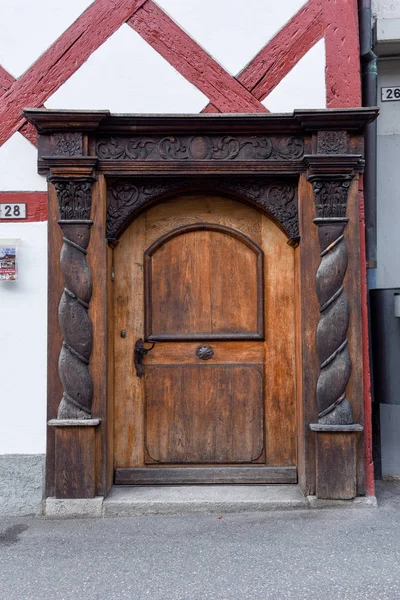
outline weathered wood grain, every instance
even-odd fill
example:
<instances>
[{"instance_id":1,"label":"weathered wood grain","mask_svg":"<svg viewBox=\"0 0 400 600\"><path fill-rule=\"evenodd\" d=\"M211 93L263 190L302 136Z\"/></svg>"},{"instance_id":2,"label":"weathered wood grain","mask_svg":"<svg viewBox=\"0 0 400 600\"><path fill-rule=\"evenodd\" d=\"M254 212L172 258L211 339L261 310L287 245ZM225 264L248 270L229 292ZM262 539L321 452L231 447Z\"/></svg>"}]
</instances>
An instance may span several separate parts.
<instances>
[{"instance_id":1,"label":"weathered wood grain","mask_svg":"<svg viewBox=\"0 0 400 600\"><path fill-rule=\"evenodd\" d=\"M95 428L91 427L55 427L55 497L60 499L67 498L93 498L95 494Z\"/></svg>"},{"instance_id":2,"label":"weathered wood grain","mask_svg":"<svg viewBox=\"0 0 400 600\"><path fill-rule=\"evenodd\" d=\"M295 353L296 349L295 334L295 314L294 249L287 244L287 237L268 217L262 216L263 240L262 245L265 257L265 391L266 461L268 465L296 465L296 398Z\"/></svg>"},{"instance_id":3,"label":"weathered wood grain","mask_svg":"<svg viewBox=\"0 0 400 600\"><path fill-rule=\"evenodd\" d=\"M296 467L269 467L253 465L249 467L243 466L231 467L216 466L210 467L168 467L126 468L116 469L115 484L120 485L155 485L214 484L288 484L297 482Z\"/></svg>"},{"instance_id":4,"label":"weathered wood grain","mask_svg":"<svg viewBox=\"0 0 400 600\"><path fill-rule=\"evenodd\" d=\"M114 249L114 336L115 386L114 390L115 404L115 412L114 463L116 468L124 466L136 466L144 464L144 399L143 380L136 376L133 361L135 340L144 337L144 301L143 256L145 245L145 215L141 215L123 235L118 246ZM121 337L121 330L126 330L126 338Z\"/></svg>"},{"instance_id":5,"label":"weathered wood grain","mask_svg":"<svg viewBox=\"0 0 400 600\"><path fill-rule=\"evenodd\" d=\"M146 412L146 449L148 458L146 462L200 464L250 463L259 458L264 449L263 414L263 370L261 365L203 365L146 366L145 382Z\"/></svg>"},{"instance_id":6,"label":"weathered wood grain","mask_svg":"<svg viewBox=\"0 0 400 600\"><path fill-rule=\"evenodd\" d=\"M145 272L146 288L146 338L154 340L171 336L180 336L210 339L215 335L258 334L262 337L262 257L261 250L243 238L234 230L221 229L213 224L198 225L172 231L170 237L162 238L146 252Z\"/></svg>"},{"instance_id":7,"label":"weathered wood grain","mask_svg":"<svg viewBox=\"0 0 400 600\"><path fill-rule=\"evenodd\" d=\"M61 350L62 336L58 321L58 306L63 290L63 278L59 266L59 260L62 244L62 232L58 225L59 213L57 196L53 185L49 184L48 193L48 318L47 375L47 421L56 418L60 399L62 395L62 385L58 373L58 358ZM54 496L55 492L55 435L54 428L47 426L46 465L46 496Z\"/></svg>"}]
</instances>

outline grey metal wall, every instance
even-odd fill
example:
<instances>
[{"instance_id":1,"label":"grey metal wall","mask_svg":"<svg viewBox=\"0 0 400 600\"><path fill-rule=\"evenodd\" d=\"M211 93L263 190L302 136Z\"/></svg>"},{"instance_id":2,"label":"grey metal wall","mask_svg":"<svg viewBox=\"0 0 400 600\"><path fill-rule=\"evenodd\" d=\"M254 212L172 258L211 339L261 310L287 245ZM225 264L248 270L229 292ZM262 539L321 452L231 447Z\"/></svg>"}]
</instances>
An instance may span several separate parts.
<instances>
[{"instance_id":1,"label":"grey metal wall","mask_svg":"<svg viewBox=\"0 0 400 600\"><path fill-rule=\"evenodd\" d=\"M391 288L400 286L400 101L394 102L380 102L380 88L396 85L400 86L400 57L397 59L381 59L378 63L378 100L380 108L380 114L378 118L378 158L377 223L377 252L378 256L377 275L377 288Z\"/></svg>"},{"instance_id":2,"label":"grey metal wall","mask_svg":"<svg viewBox=\"0 0 400 600\"><path fill-rule=\"evenodd\" d=\"M374 385L375 401L379 403L379 409L376 413L380 422L375 423L375 427L380 429L380 448L382 477L400 477L400 319L394 316L393 300L395 291L400 290L400 271L400 102L381 102L381 87L400 86L400 57L380 57L378 63L378 103L380 107L380 115L378 119L377 161L378 167L377 180L377 275L376 284L379 289L370 291ZM394 21L382 23L381 30L385 33L389 24L394 24L390 31L396 31L397 27ZM392 5L390 13L382 13L386 19L393 19L397 16L394 10L396 6ZM395 51L397 46L390 39L390 45L381 45L380 49ZM390 3L382 1L377 3L387 8ZM400 17L400 1L397 6Z\"/></svg>"}]
</instances>

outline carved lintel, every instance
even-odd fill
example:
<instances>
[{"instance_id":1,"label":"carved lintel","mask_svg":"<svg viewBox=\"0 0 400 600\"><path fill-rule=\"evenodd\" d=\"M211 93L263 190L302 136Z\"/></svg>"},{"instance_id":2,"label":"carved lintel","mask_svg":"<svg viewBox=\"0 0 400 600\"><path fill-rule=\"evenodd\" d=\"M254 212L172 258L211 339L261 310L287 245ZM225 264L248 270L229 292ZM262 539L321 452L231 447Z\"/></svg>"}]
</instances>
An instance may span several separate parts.
<instances>
[{"instance_id":1,"label":"carved lintel","mask_svg":"<svg viewBox=\"0 0 400 600\"><path fill-rule=\"evenodd\" d=\"M351 371L351 364L347 336L349 321L349 308L343 284L348 262L348 254L343 232L348 221L346 214L348 191L353 177L350 175L324 174L308 176L313 186L317 217L314 221L318 227L321 260L316 277L316 289L320 307L320 317L316 334L317 351L320 363L320 371L317 384L316 396L319 414L318 419L319 424L342 425L353 423L352 407L346 394L346 390Z\"/></svg>"},{"instance_id":2,"label":"carved lintel","mask_svg":"<svg viewBox=\"0 0 400 600\"><path fill-rule=\"evenodd\" d=\"M86 260L87 249L90 239L90 231L92 223L90 219L93 177L70 179L53 177L49 180L54 184L58 198L60 218L58 222L63 232L63 244L60 257L60 267L64 280L65 287L59 305L58 316L63 339L59 360L59 374L64 390L58 411L58 419L91 419L92 383L88 368L93 342L92 326L88 314L88 309L92 294L92 278L90 269Z\"/></svg>"},{"instance_id":3,"label":"carved lintel","mask_svg":"<svg viewBox=\"0 0 400 600\"><path fill-rule=\"evenodd\" d=\"M129 180L110 182L107 199L107 238L111 244L119 238L134 216L142 209L158 199L189 190L200 190L232 194L238 197L246 199L259 206L280 224L291 241L298 241L299 234L297 196L297 182L289 179L285 181L264 180L266 178L250 178L243 180L216 178L211 180L180 178L176 180L159 178L155 179L143 179L139 181Z\"/></svg>"},{"instance_id":4,"label":"carved lintel","mask_svg":"<svg viewBox=\"0 0 400 600\"><path fill-rule=\"evenodd\" d=\"M296 136L236 135L219 134L197 135L152 136L134 135L136 136L117 135L102 137L96 142L96 152L99 159L103 161L111 160L148 161L263 161L298 160L304 155L304 142L302 137Z\"/></svg>"}]
</instances>

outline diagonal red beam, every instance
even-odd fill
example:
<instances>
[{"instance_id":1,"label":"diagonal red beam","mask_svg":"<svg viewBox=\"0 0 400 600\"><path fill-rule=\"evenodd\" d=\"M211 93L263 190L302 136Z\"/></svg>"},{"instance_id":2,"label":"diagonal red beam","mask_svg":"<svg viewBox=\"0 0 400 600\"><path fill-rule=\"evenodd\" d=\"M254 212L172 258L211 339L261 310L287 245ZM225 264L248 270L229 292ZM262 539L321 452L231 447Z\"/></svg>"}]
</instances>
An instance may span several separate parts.
<instances>
[{"instance_id":1,"label":"diagonal red beam","mask_svg":"<svg viewBox=\"0 0 400 600\"><path fill-rule=\"evenodd\" d=\"M0 97L10 88L15 81L16 81L14 77L10 74L0 65ZM19 132L34 145L37 147L38 144L37 139L37 132L35 128L29 123L25 122L19 129Z\"/></svg>"},{"instance_id":2,"label":"diagonal red beam","mask_svg":"<svg viewBox=\"0 0 400 600\"><path fill-rule=\"evenodd\" d=\"M11 86L0 98L0 146L24 124L22 109L27 106L34 107L39 107L81 66L98 47L102 44L125 22L139 9L146 0L96 0L31 67L31 68L16 81Z\"/></svg>"},{"instance_id":3,"label":"diagonal red beam","mask_svg":"<svg viewBox=\"0 0 400 600\"><path fill-rule=\"evenodd\" d=\"M321 0L311 0L300 9L292 18L264 47L252 60L237 77L239 82L260 101L266 97L290 71L314 44L323 37L323 22ZM202 112L213 112L212 105L208 105Z\"/></svg>"},{"instance_id":4,"label":"diagonal red beam","mask_svg":"<svg viewBox=\"0 0 400 600\"><path fill-rule=\"evenodd\" d=\"M14 82L15 81L14 77L10 74L0 65L0 96L9 89Z\"/></svg>"},{"instance_id":5,"label":"diagonal red beam","mask_svg":"<svg viewBox=\"0 0 400 600\"><path fill-rule=\"evenodd\" d=\"M291 70L313 45L323 37L323 28L321 0L311 0L300 9L293 17L256 56L249 64L237 77L240 82L260 100L266 97Z\"/></svg>"},{"instance_id":6,"label":"diagonal red beam","mask_svg":"<svg viewBox=\"0 0 400 600\"><path fill-rule=\"evenodd\" d=\"M190 82L205 94L220 112L266 112L265 107L233 77L228 73L210 56L164 12L150 0L149 0L128 21L129 25L179 72Z\"/></svg>"}]
</instances>

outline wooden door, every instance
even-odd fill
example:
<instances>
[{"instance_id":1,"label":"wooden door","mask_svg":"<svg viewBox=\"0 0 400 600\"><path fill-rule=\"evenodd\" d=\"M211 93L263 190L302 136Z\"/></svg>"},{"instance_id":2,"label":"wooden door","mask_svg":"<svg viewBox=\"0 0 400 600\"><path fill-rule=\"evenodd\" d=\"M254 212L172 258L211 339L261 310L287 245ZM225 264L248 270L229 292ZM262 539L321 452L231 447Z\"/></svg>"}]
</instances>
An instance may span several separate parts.
<instances>
[{"instance_id":1,"label":"wooden door","mask_svg":"<svg viewBox=\"0 0 400 600\"><path fill-rule=\"evenodd\" d=\"M201 196L189 196L168 201L150 209L133 223L115 250L115 457L116 483L274 482L295 480L294 405L294 304L293 251L276 225L252 208L230 199ZM143 369L134 369L134 346L140 338L149 352L143 358Z\"/></svg>"}]
</instances>

